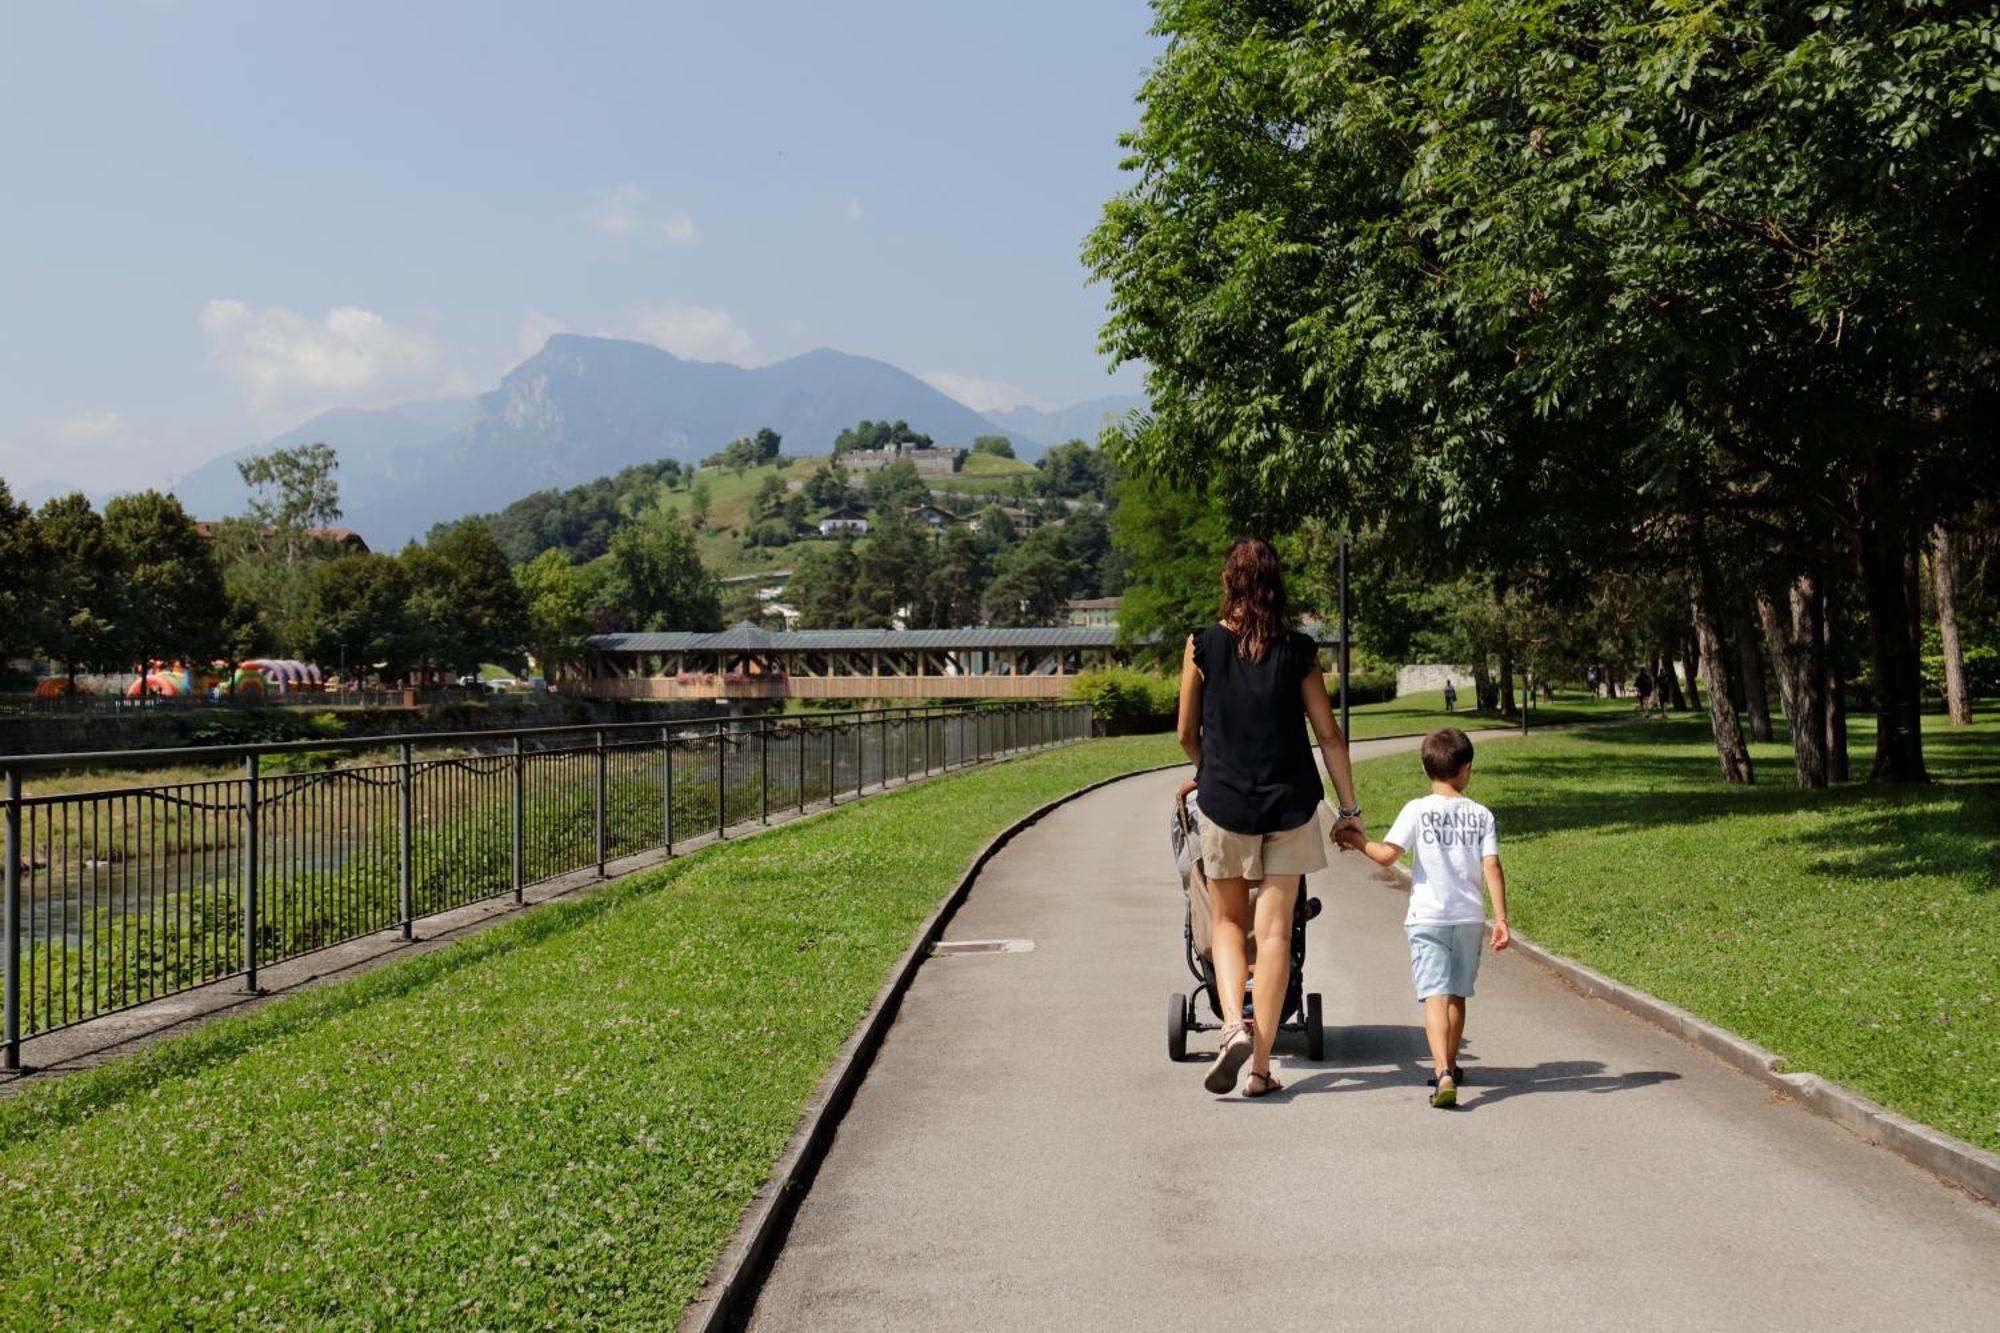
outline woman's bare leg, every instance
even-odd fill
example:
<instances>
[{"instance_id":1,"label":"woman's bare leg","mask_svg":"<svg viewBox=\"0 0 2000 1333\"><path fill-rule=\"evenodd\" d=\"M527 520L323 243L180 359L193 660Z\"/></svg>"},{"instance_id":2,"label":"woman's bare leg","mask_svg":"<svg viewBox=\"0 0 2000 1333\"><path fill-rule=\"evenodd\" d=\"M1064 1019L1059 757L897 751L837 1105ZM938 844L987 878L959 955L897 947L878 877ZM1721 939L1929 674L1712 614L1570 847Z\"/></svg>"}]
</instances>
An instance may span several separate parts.
<instances>
[{"instance_id":1,"label":"woman's bare leg","mask_svg":"<svg viewBox=\"0 0 2000 1333\"><path fill-rule=\"evenodd\" d=\"M1254 983L1255 1046L1251 1066L1252 1073L1269 1074L1271 1056L1282 1015L1289 978L1289 942L1300 875L1275 875L1264 878L1255 907L1255 926L1259 964Z\"/></svg>"},{"instance_id":2,"label":"woman's bare leg","mask_svg":"<svg viewBox=\"0 0 2000 1333\"><path fill-rule=\"evenodd\" d=\"M1212 909L1211 924L1211 953L1222 1017L1225 1024L1240 1024L1242 1020L1242 1000L1248 972L1246 938L1250 925L1248 881L1242 878L1209 880Z\"/></svg>"}]
</instances>

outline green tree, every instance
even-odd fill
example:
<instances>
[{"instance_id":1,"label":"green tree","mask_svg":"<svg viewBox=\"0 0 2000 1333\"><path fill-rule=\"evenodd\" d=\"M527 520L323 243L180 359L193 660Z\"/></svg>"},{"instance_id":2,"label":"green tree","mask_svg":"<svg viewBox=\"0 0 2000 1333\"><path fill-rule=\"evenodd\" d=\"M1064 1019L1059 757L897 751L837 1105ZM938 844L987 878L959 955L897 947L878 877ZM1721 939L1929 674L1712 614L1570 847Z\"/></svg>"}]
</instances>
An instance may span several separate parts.
<instances>
[{"instance_id":1,"label":"green tree","mask_svg":"<svg viewBox=\"0 0 2000 1333\"><path fill-rule=\"evenodd\" d=\"M1014 523L1001 505L994 503L981 508L977 516L978 534L990 551L997 551L1012 544L1018 538Z\"/></svg>"},{"instance_id":2,"label":"green tree","mask_svg":"<svg viewBox=\"0 0 2000 1333\"><path fill-rule=\"evenodd\" d=\"M1068 548L1077 565L1076 581L1071 590L1071 596L1081 598L1113 595L1116 589L1108 586L1106 565L1111 552L1111 534L1109 522L1101 509L1091 506L1072 511L1063 521L1062 529Z\"/></svg>"},{"instance_id":3,"label":"green tree","mask_svg":"<svg viewBox=\"0 0 2000 1333\"><path fill-rule=\"evenodd\" d=\"M927 528L921 527L897 506L877 519L865 544L859 549L857 576L852 599L856 627L887 627L905 613L916 616L923 595L925 558L928 552Z\"/></svg>"},{"instance_id":4,"label":"green tree","mask_svg":"<svg viewBox=\"0 0 2000 1333\"><path fill-rule=\"evenodd\" d=\"M713 574L701 562L693 530L670 512L655 509L614 536L610 554L615 579L606 596L626 613L628 629L652 631L672 630L709 631L721 628L720 588Z\"/></svg>"},{"instance_id":5,"label":"green tree","mask_svg":"<svg viewBox=\"0 0 2000 1333\"><path fill-rule=\"evenodd\" d=\"M901 447L930 447L933 442L931 436L914 431L904 420L876 422L864 418L857 426L842 429L836 436L833 450L835 454L858 449L873 450L891 446Z\"/></svg>"},{"instance_id":6,"label":"green tree","mask_svg":"<svg viewBox=\"0 0 2000 1333\"><path fill-rule=\"evenodd\" d=\"M855 624L854 592L859 578L859 562L852 540L812 545L801 551L786 589L789 599L799 612L801 628L848 628Z\"/></svg>"},{"instance_id":7,"label":"green tree","mask_svg":"<svg viewBox=\"0 0 2000 1333\"><path fill-rule=\"evenodd\" d=\"M1123 553L1129 579L1123 589L1118 628L1120 640L1132 645L1157 635L1160 655L1178 661L1182 639L1192 630L1213 620L1219 611L1221 563L1237 534L1219 504L1209 497L1146 478L1127 475L1118 484L1110 531L1115 549Z\"/></svg>"},{"instance_id":8,"label":"green tree","mask_svg":"<svg viewBox=\"0 0 2000 1333\"><path fill-rule=\"evenodd\" d=\"M0 665L40 649L48 611L48 572L38 538L33 512L27 505L16 501L4 480L0 478Z\"/></svg>"},{"instance_id":9,"label":"green tree","mask_svg":"<svg viewBox=\"0 0 2000 1333\"><path fill-rule=\"evenodd\" d=\"M692 527L698 530L706 526L712 503L712 491L707 478L697 476L690 487L690 512Z\"/></svg>"},{"instance_id":10,"label":"green tree","mask_svg":"<svg viewBox=\"0 0 2000 1333\"><path fill-rule=\"evenodd\" d=\"M960 628L981 625L984 593L991 576L990 560L978 536L962 525L945 530L925 574L916 622L920 628Z\"/></svg>"},{"instance_id":11,"label":"green tree","mask_svg":"<svg viewBox=\"0 0 2000 1333\"><path fill-rule=\"evenodd\" d=\"M48 591L40 634L42 650L63 665L72 682L78 671L108 671L126 667L119 635L117 582L120 575L117 560L105 536L103 521L80 492L47 500L35 515L35 537Z\"/></svg>"},{"instance_id":12,"label":"green tree","mask_svg":"<svg viewBox=\"0 0 2000 1333\"><path fill-rule=\"evenodd\" d=\"M1037 493L1048 497L1069 498L1091 497L1101 500L1107 497L1115 471L1106 455L1100 450L1079 440L1073 440L1049 450L1039 464L1034 483Z\"/></svg>"},{"instance_id":13,"label":"green tree","mask_svg":"<svg viewBox=\"0 0 2000 1333\"><path fill-rule=\"evenodd\" d=\"M113 588L118 604L116 638L125 656L136 661L143 676L154 658L197 664L208 662L224 645L225 598L222 573L211 543L199 533L177 499L152 490L109 500L103 515L103 540L117 573Z\"/></svg>"},{"instance_id":14,"label":"green tree","mask_svg":"<svg viewBox=\"0 0 2000 1333\"><path fill-rule=\"evenodd\" d=\"M351 676L372 673L387 682L403 679L423 657L427 646L412 613L413 588L403 561L383 553L350 553L325 562L314 568L302 642L307 656L324 667L341 669Z\"/></svg>"},{"instance_id":15,"label":"green tree","mask_svg":"<svg viewBox=\"0 0 2000 1333\"><path fill-rule=\"evenodd\" d=\"M338 463L336 451L321 442L277 450L239 462L236 468L252 495L245 515L216 525L217 556L225 568L226 590L237 606L254 602L265 627L265 634L286 656L302 656L301 634L314 566L338 554L338 549L317 532L341 518L336 472Z\"/></svg>"},{"instance_id":16,"label":"green tree","mask_svg":"<svg viewBox=\"0 0 2000 1333\"><path fill-rule=\"evenodd\" d=\"M409 545L400 557L411 586L409 609L422 662L458 674L474 674L485 660L510 658L525 645L527 625L522 596L503 553L483 520L463 519L425 546Z\"/></svg>"},{"instance_id":17,"label":"green tree","mask_svg":"<svg viewBox=\"0 0 2000 1333\"><path fill-rule=\"evenodd\" d=\"M976 454L987 454L997 457L1011 459L1016 457L1011 440L1003 435L984 435L973 438L972 451Z\"/></svg>"},{"instance_id":18,"label":"green tree","mask_svg":"<svg viewBox=\"0 0 2000 1333\"><path fill-rule=\"evenodd\" d=\"M851 503L851 494L843 475L829 463L814 470L807 480L802 493L812 506L822 509L835 509Z\"/></svg>"},{"instance_id":19,"label":"green tree","mask_svg":"<svg viewBox=\"0 0 2000 1333\"><path fill-rule=\"evenodd\" d=\"M1045 527L1037 529L997 558L994 575L986 590L984 599L989 623L1002 626L1031 626L1057 624L1063 617L1077 567L1059 528Z\"/></svg>"},{"instance_id":20,"label":"green tree","mask_svg":"<svg viewBox=\"0 0 2000 1333\"><path fill-rule=\"evenodd\" d=\"M591 591L587 577L560 552L550 549L525 566L516 566L514 574L524 602L527 648L546 680L552 683L560 679L566 666L580 658L583 640L591 630Z\"/></svg>"},{"instance_id":21,"label":"green tree","mask_svg":"<svg viewBox=\"0 0 2000 1333\"><path fill-rule=\"evenodd\" d=\"M911 462L899 460L873 471L866 486L866 508L877 523L886 521L891 514L901 514L906 507L925 504L930 501L930 490Z\"/></svg>"},{"instance_id":22,"label":"green tree","mask_svg":"<svg viewBox=\"0 0 2000 1333\"><path fill-rule=\"evenodd\" d=\"M760 520L771 517L783 509L788 495L786 483L781 475L775 472L761 482L752 502L752 516Z\"/></svg>"}]
</instances>

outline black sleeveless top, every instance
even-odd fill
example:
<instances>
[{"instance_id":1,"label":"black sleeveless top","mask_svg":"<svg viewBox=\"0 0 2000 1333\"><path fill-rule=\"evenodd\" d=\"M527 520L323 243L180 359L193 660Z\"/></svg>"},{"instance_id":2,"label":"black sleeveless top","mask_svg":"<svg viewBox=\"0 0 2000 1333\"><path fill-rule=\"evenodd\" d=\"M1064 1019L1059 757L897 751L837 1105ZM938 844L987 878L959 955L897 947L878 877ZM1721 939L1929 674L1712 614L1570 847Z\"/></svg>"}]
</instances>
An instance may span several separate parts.
<instances>
[{"instance_id":1,"label":"black sleeveless top","mask_svg":"<svg viewBox=\"0 0 2000 1333\"><path fill-rule=\"evenodd\" d=\"M1235 634L1216 623L1193 632L1194 662L1203 674L1201 758L1197 779L1200 810L1222 829L1242 834L1268 834L1295 828L1314 817L1324 792L1307 740L1301 681L1316 665L1316 647L1308 636L1294 630L1270 646L1260 662L1241 655Z\"/></svg>"}]
</instances>

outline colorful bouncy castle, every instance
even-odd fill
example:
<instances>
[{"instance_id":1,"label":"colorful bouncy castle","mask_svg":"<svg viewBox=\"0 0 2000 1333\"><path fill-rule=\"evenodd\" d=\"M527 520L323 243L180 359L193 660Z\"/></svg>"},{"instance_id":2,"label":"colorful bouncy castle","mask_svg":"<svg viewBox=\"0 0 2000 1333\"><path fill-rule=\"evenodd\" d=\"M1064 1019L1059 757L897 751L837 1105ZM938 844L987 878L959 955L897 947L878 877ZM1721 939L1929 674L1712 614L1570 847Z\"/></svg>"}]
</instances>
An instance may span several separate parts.
<instances>
[{"instance_id":1,"label":"colorful bouncy castle","mask_svg":"<svg viewBox=\"0 0 2000 1333\"><path fill-rule=\"evenodd\" d=\"M152 662L141 678L132 682L125 692L128 698L228 697L257 698L270 694L317 691L325 686L319 667L290 659L250 659L234 665L222 660L198 669L182 663Z\"/></svg>"}]
</instances>

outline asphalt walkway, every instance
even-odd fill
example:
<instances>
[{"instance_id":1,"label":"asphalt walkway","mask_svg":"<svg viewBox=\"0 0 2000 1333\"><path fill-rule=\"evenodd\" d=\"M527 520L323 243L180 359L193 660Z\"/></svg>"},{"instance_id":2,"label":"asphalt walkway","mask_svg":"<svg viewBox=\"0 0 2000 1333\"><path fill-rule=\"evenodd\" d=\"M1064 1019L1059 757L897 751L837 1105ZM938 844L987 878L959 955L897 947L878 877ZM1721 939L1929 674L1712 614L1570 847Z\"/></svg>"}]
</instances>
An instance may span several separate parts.
<instances>
[{"instance_id":1,"label":"asphalt walkway","mask_svg":"<svg viewBox=\"0 0 2000 1333\"><path fill-rule=\"evenodd\" d=\"M1432 1112L1423 1100L1427 1061L1400 922L1405 900L1384 871L1346 854L1308 883L1326 909L1310 928L1307 980L1325 996L1329 1058L1314 1066L1290 1037L1276 1060L1286 1093L1258 1101L1207 1096L1200 1063L1171 1064L1165 1053L1166 995L1190 987L1182 956L1182 902L1164 831L1177 771L1136 777L1072 802L1015 840L982 873L948 938L1033 940L1033 951L937 957L924 964L797 1217L752 1318L756 1330L1304 1328L1992 1329L2000 1325L2000 1214L1643 1022L1576 993L1522 957L1488 954L1471 1012L1461 1110ZM1410 741L1357 744L1357 758L1411 745ZM1212 1053L1214 1032L1189 1044Z\"/></svg>"}]
</instances>

